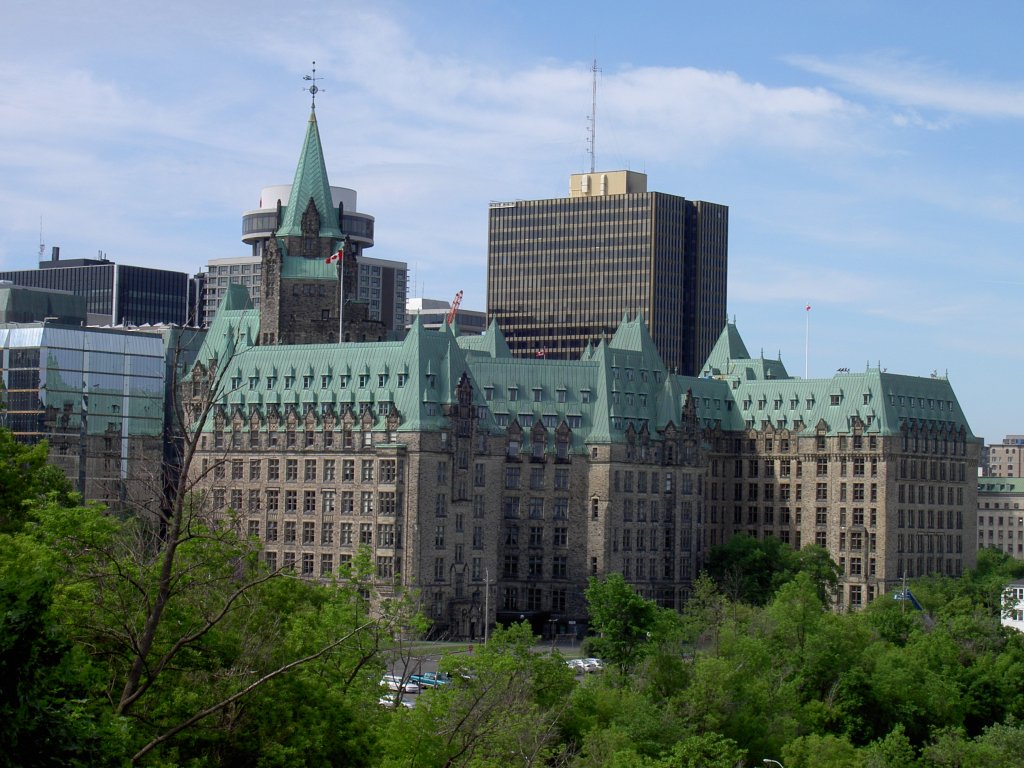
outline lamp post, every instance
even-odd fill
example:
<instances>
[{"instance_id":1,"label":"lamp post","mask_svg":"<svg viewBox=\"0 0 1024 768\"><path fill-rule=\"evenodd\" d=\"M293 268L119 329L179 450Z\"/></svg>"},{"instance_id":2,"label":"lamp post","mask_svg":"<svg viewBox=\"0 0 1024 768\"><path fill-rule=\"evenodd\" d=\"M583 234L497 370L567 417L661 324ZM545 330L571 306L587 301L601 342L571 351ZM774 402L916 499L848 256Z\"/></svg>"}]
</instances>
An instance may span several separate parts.
<instances>
[{"instance_id":1,"label":"lamp post","mask_svg":"<svg viewBox=\"0 0 1024 768\"><path fill-rule=\"evenodd\" d=\"M781 762L768 758L763 758L762 762L767 766L772 766L770 765L778 766L778 768L784 768Z\"/></svg>"}]
</instances>

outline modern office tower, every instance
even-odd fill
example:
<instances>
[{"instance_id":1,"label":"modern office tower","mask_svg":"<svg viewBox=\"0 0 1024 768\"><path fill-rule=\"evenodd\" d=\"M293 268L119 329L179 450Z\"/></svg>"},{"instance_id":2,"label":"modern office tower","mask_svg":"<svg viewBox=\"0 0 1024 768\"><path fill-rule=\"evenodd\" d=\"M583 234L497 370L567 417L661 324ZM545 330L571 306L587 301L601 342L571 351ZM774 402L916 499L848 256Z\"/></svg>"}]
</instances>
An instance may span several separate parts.
<instances>
[{"instance_id":1,"label":"modern office tower","mask_svg":"<svg viewBox=\"0 0 1024 768\"><path fill-rule=\"evenodd\" d=\"M998 548L1016 559L1024 559L1024 478L1016 477L983 477L978 479L977 511L978 529L977 548L988 547Z\"/></svg>"},{"instance_id":2,"label":"modern office tower","mask_svg":"<svg viewBox=\"0 0 1024 768\"><path fill-rule=\"evenodd\" d=\"M396 338L404 337L407 293L408 289L408 263L391 260L373 258L363 255L358 257L358 273L356 279L356 292L359 300L366 302L369 319L383 323L391 337Z\"/></svg>"},{"instance_id":3,"label":"modern office tower","mask_svg":"<svg viewBox=\"0 0 1024 768\"><path fill-rule=\"evenodd\" d=\"M24 286L65 291L84 296L90 324L138 325L153 324L195 325L197 305L190 289L191 279L188 273L118 264L104 258L60 260L59 248L53 247L51 260L39 262L39 269L0 272L0 279Z\"/></svg>"},{"instance_id":4,"label":"modern office tower","mask_svg":"<svg viewBox=\"0 0 1024 768\"><path fill-rule=\"evenodd\" d=\"M726 287L728 244L728 207L647 190L647 175L630 171L572 174L568 198L491 203L489 213L487 308L489 318L497 320L514 355L574 359L589 345L611 338L624 316L641 314L668 369L693 376L711 350L726 321Z\"/></svg>"}]
</instances>

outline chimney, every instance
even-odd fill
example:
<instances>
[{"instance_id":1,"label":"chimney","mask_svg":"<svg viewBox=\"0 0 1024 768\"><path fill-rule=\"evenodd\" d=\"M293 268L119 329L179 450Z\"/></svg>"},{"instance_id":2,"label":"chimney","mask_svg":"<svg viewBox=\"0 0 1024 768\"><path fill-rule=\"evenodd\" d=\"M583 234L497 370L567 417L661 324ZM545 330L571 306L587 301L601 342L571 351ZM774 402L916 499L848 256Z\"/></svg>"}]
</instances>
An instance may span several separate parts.
<instances>
[{"instance_id":1,"label":"chimney","mask_svg":"<svg viewBox=\"0 0 1024 768\"><path fill-rule=\"evenodd\" d=\"M53 246L51 250L51 260L55 262L59 260L60 252L60 248L57 246Z\"/></svg>"}]
</instances>

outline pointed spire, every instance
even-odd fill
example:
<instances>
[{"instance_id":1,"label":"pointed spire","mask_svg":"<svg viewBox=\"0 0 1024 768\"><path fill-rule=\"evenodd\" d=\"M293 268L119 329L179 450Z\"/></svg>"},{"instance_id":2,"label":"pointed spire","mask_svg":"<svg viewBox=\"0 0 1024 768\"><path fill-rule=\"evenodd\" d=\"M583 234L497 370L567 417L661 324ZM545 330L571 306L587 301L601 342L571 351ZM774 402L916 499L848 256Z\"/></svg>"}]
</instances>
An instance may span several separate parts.
<instances>
[{"instance_id":1,"label":"pointed spire","mask_svg":"<svg viewBox=\"0 0 1024 768\"><path fill-rule=\"evenodd\" d=\"M320 218L320 236L341 238L343 235L337 221L338 213L333 203L315 112L311 112L304 143L295 174L287 207L276 235L281 237L302 235L302 216L312 199Z\"/></svg>"}]
</instances>

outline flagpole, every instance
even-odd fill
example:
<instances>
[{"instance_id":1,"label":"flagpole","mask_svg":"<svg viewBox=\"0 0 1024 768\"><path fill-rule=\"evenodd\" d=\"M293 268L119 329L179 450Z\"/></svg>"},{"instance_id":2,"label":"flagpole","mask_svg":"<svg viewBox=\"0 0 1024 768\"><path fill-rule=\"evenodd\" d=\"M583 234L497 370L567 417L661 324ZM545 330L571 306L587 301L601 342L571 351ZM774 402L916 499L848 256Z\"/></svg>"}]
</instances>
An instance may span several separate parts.
<instances>
[{"instance_id":1,"label":"flagpole","mask_svg":"<svg viewBox=\"0 0 1024 768\"><path fill-rule=\"evenodd\" d=\"M805 317L806 315L805 324L805 379L809 379L809 321L811 305L807 304L805 308Z\"/></svg>"},{"instance_id":2,"label":"flagpole","mask_svg":"<svg viewBox=\"0 0 1024 768\"><path fill-rule=\"evenodd\" d=\"M338 261L338 342L339 344L345 340L345 268L344 245L341 250L342 256Z\"/></svg>"},{"instance_id":3,"label":"flagpole","mask_svg":"<svg viewBox=\"0 0 1024 768\"><path fill-rule=\"evenodd\" d=\"M338 268L339 290L339 343L344 342L344 260L346 249L345 244L347 241L347 237L336 253L329 256L324 260L328 264L337 261Z\"/></svg>"}]
</instances>

